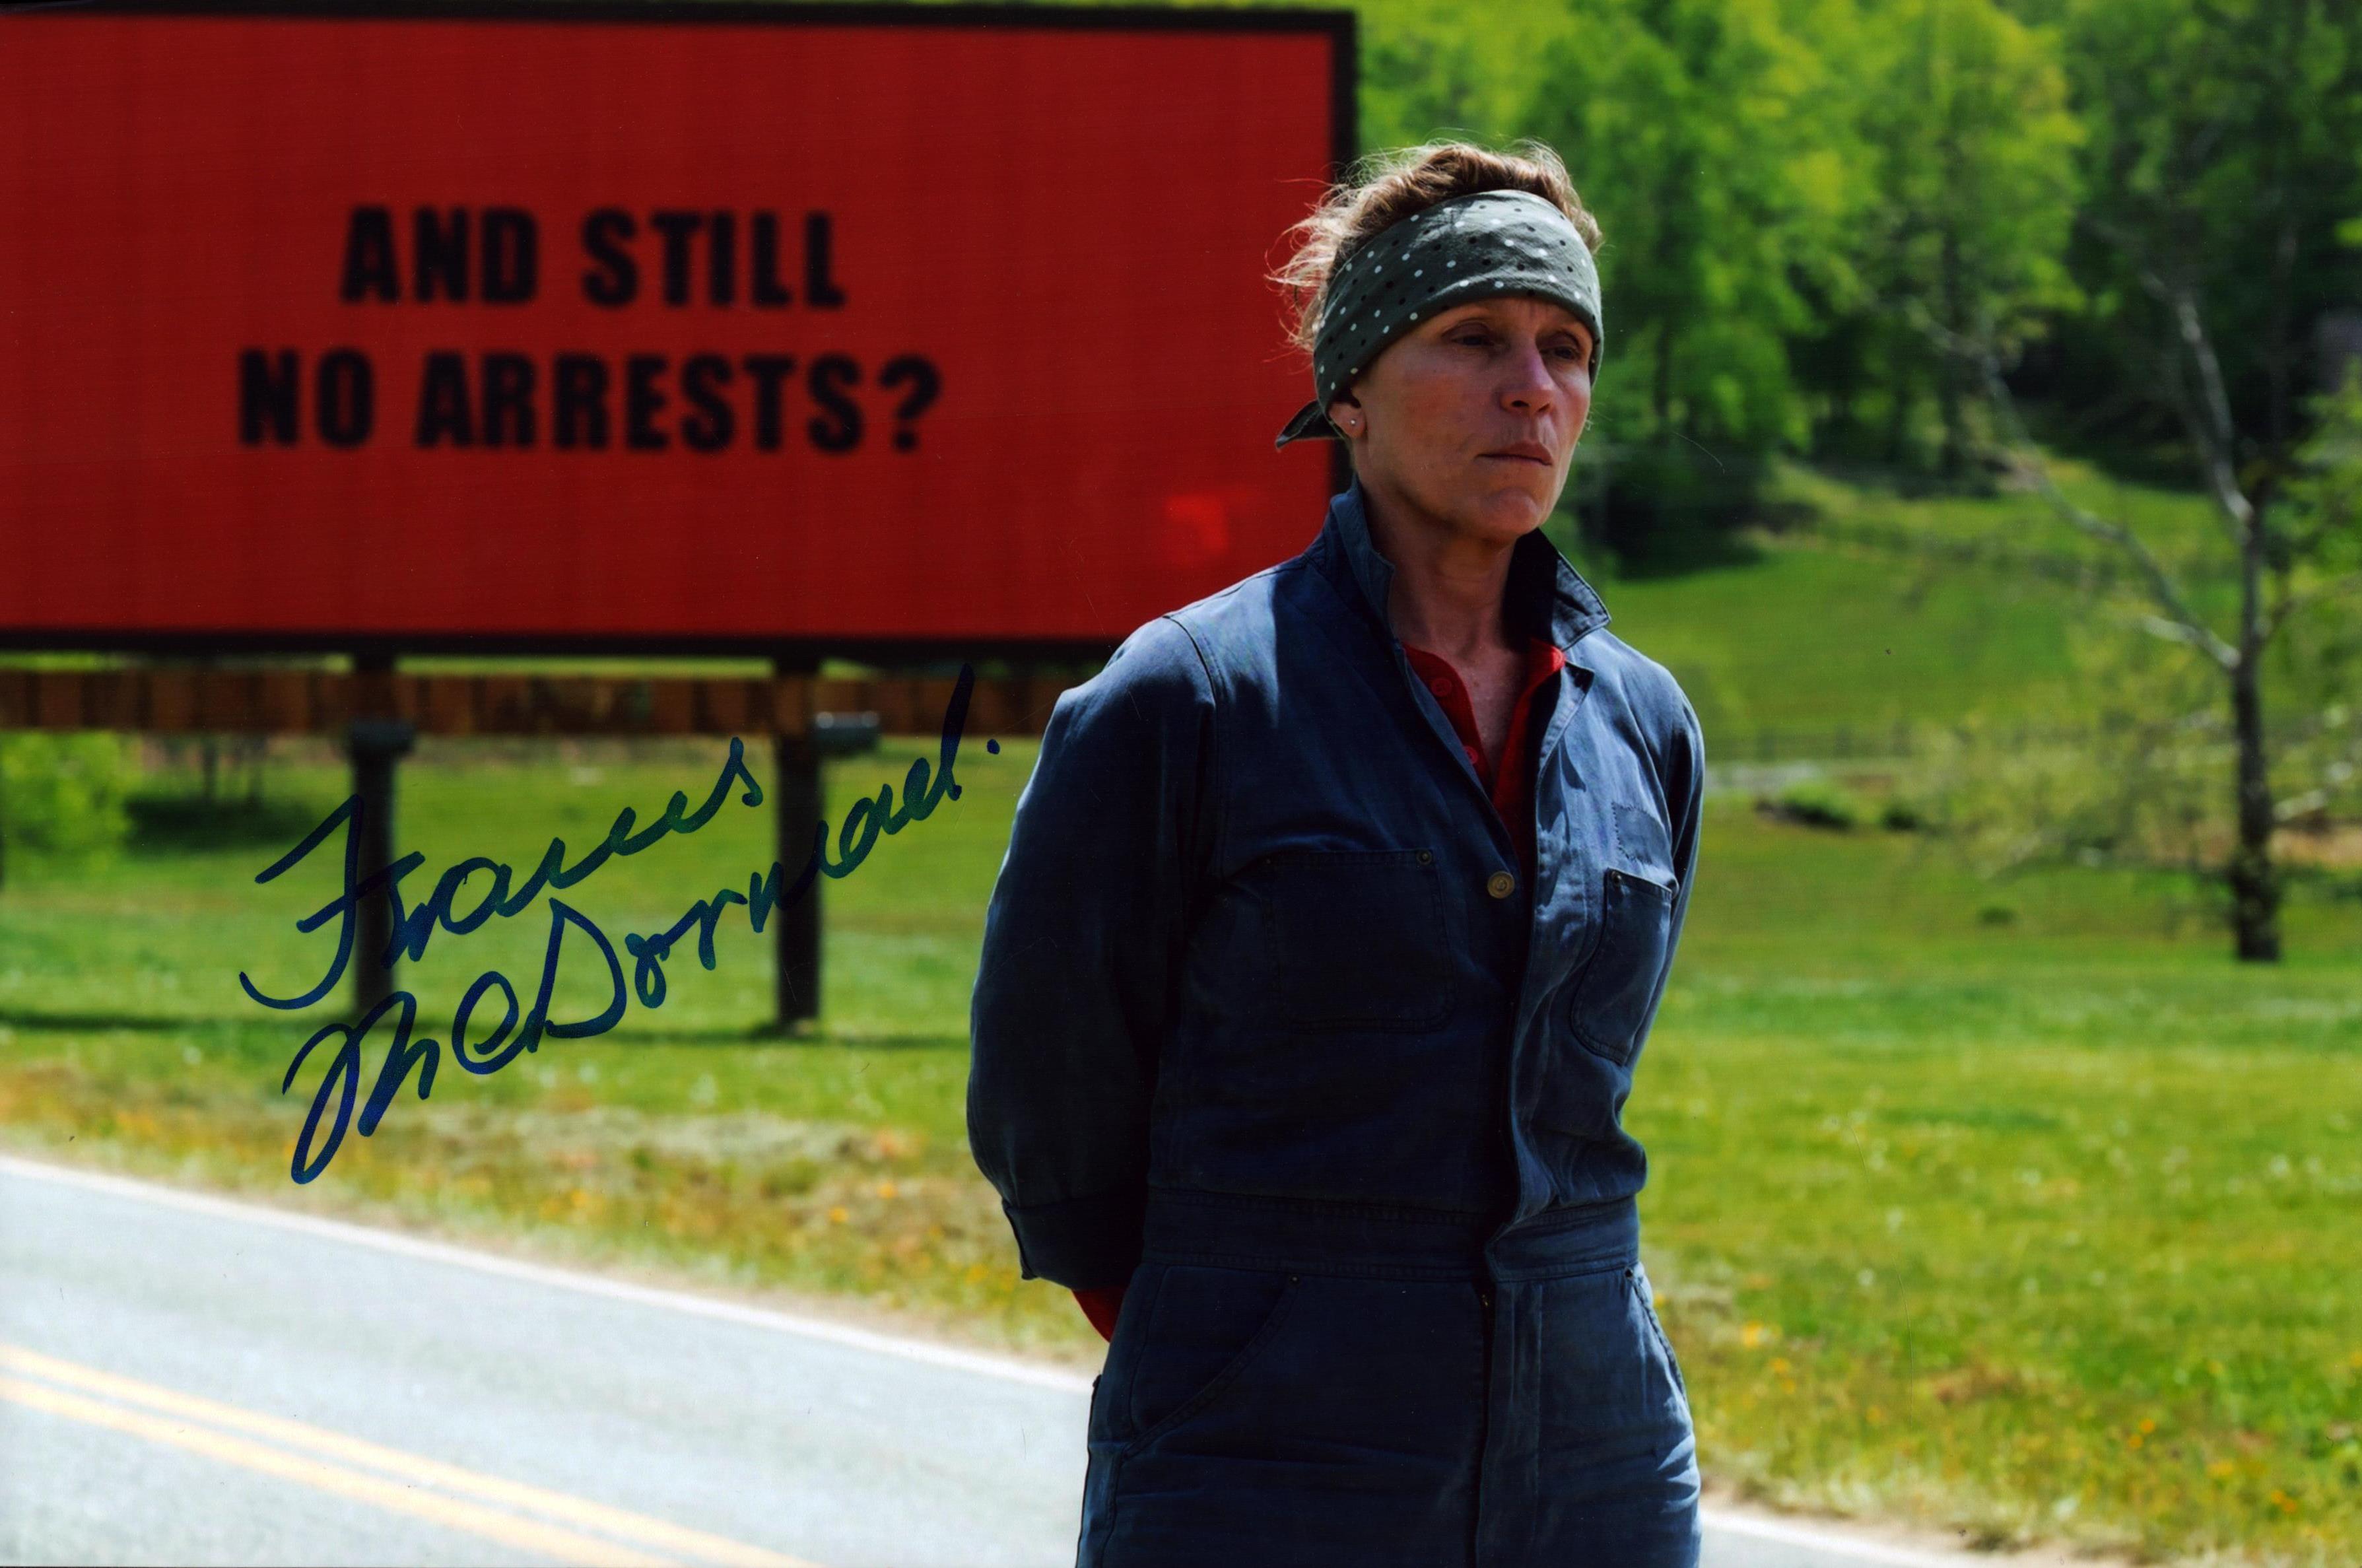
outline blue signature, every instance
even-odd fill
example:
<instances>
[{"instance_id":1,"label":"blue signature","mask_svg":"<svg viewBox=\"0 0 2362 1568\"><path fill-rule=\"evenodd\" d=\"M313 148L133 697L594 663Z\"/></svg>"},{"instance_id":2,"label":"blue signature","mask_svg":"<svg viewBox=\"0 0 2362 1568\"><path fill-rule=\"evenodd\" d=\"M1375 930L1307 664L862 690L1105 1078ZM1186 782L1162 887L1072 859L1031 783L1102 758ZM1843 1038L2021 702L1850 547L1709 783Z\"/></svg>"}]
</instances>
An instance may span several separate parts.
<instances>
[{"instance_id":1,"label":"blue signature","mask_svg":"<svg viewBox=\"0 0 2362 1568\"><path fill-rule=\"evenodd\" d=\"M634 856L675 833L693 833L718 813L734 782L744 782L743 804L760 806L764 793L745 763L743 740L734 735L723 767L702 805L690 812L686 793L676 792L661 818L635 833L635 812L625 807L602 842L568 867L563 840L553 838L532 877L512 895L512 867L476 855L445 871L425 902L406 911L398 884L425 860L415 851L363 878L358 874L362 810L359 795L348 798L255 880L267 884L299 864L344 825L344 886L337 898L295 923L301 933L337 922L338 946L322 979L298 997L267 996L243 970L238 978L248 996L264 1007L292 1010L316 1004L332 991L351 960L360 903L382 890L392 905L392 930L383 962L422 958L436 928L464 936L497 914L505 920L527 911L546 889L568 889L590 877L613 856ZM625 934L624 949L635 960L632 988L645 1008L660 1007L668 990L662 966L676 944L695 929L701 966L715 968L715 925L727 905L745 905L751 929L759 935L772 911L802 897L819 874L843 878L863 862L878 838L931 815L941 799L961 797L953 769L975 675L964 663L946 710L937 766L918 757L907 771L899 812L891 783L849 808L836 835L836 859L828 858L828 823L816 823L812 849L797 878L782 890L780 864L750 876L745 894L726 887L696 902L661 935ZM626 1007L624 966L604 933L580 911L553 895L546 900L551 922L535 999L519 1028L519 993L503 973L488 969L467 988L453 1016L449 1055L463 1069L480 1075L493 1073L547 1037L578 1038L602 1034L622 1021ZM361 1072L363 1039L388 1012L398 1010L392 1043L358 1121L359 1134L369 1137L414 1068L419 1099L429 1098L442 1048L437 1040L414 1035L416 997L397 989L355 1021L326 1024L298 1049L281 1083L284 1095L314 1048L333 1038L340 1041L314 1099L290 1164L293 1181L307 1184L327 1167L350 1125ZM608 969L612 999L597 1016L557 1022L548 1017L566 933L571 926L594 943ZM504 1012L492 1033L471 1046L468 1037L477 1007L497 988ZM491 890L465 914L454 911L464 883L477 871L491 872ZM332 1126L315 1157L311 1150L334 1093L340 1091Z\"/></svg>"}]
</instances>

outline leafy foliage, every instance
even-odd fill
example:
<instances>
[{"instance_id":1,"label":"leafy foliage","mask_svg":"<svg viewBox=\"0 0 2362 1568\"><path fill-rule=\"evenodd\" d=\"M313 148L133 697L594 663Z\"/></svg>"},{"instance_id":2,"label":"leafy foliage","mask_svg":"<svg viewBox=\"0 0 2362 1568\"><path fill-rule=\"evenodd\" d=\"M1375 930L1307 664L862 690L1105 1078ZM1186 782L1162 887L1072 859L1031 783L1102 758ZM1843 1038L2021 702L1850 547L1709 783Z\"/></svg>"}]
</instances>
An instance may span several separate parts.
<instances>
[{"instance_id":1,"label":"leafy foliage","mask_svg":"<svg viewBox=\"0 0 2362 1568\"><path fill-rule=\"evenodd\" d=\"M129 739L114 734L89 732L0 734L0 839L9 849L25 848L74 860L99 857L123 843L131 826L125 802L138 777Z\"/></svg>"}]
</instances>

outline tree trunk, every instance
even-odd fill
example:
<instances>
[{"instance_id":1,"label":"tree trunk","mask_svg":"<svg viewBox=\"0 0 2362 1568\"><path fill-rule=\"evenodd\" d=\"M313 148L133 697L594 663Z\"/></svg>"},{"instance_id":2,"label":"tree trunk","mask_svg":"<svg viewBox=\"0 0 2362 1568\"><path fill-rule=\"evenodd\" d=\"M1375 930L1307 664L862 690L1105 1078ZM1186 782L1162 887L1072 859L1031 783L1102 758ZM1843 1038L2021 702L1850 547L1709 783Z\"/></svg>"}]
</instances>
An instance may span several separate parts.
<instances>
[{"instance_id":1,"label":"tree trunk","mask_svg":"<svg viewBox=\"0 0 2362 1568\"><path fill-rule=\"evenodd\" d=\"M2231 672L2231 693L2237 756L2236 778L2237 841L2226 874L2232 894L2235 955L2241 961L2277 962L2280 955L2277 911L2281 893L2269 852L2274 818L2261 699L2260 581L2264 562L2265 515L2259 508L2252 516L2242 552L2242 596L2239 657Z\"/></svg>"},{"instance_id":2,"label":"tree trunk","mask_svg":"<svg viewBox=\"0 0 2362 1568\"><path fill-rule=\"evenodd\" d=\"M1896 468L1904 467L1909 456L1907 447L1910 417L1918 378L1910 372L1909 357L1898 344L1890 361L1893 371L1889 383L1890 401L1885 437L1886 462Z\"/></svg>"}]
</instances>

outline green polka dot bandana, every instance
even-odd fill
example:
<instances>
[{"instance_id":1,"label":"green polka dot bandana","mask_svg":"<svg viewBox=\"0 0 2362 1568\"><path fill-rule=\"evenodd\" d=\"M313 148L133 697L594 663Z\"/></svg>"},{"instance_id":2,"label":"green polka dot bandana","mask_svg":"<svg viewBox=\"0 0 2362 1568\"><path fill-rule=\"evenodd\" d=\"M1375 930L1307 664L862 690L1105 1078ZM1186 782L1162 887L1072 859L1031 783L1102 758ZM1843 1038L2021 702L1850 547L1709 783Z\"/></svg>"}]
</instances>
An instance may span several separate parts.
<instances>
[{"instance_id":1,"label":"green polka dot bandana","mask_svg":"<svg viewBox=\"0 0 2362 1568\"><path fill-rule=\"evenodd\" d=\"M1584 321L1593 333L1589 371L1595 380L1602 342L1597 274L1589 248L1564 214L1542 197L1520 191L1489 191L1448 200L1384 228L1352 254L1331 280L1313 352L1315 397L1294 416L1275 442L1277 447L1302 437L1341 438L1326 414L1327 403L1387 347L1424 317L1465 302L1512 293L1530 293L1561 304Z\"/></svg>"}]
</instances>

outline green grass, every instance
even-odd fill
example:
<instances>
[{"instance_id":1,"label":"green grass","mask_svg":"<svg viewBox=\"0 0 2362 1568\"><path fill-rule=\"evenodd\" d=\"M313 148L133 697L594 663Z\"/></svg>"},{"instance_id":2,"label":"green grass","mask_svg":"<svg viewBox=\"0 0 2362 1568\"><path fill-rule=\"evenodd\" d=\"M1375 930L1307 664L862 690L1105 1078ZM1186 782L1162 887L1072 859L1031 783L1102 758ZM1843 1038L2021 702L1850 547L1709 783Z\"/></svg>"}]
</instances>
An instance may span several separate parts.
<instances>
[{"instance_id":1,"label":"green grass","mask_svg":"<svg viewBox=\"0 0 2362 1568\"><path fill-rule=\"evenodd\" d=\"M1989 887L1912 835L1774 823L1720 796L1711 801L1693 924L1627 1117L1653 1156L1643 1224L1663 1313L1691 1383L1706 1469L1759 1497L1967 1525L1996 1543L2050 1534L2164 1550L2241 1545L2259 1561L2350 1563L2362 1550L2362 995L2353 982L2362 903L2303 898L2287 909L2287 963L2242 969L2170 878L2129 871L2047 872ZM827 1014L813 1037L767 1041L768 943L725 918L712 973L677 955L664 1008L477 1078L446 1066L427 1103L404 1091L371 1139L350 1134L325 1176L297 1188L286 1163L316 1071L278 1094L286 1059L319 1018L268 1017L237 989L241 967L281 993L310 984L325 943L291 926L327 895L326 875L256 887L269 848L141 854L85 872L20 858L0 900L0 1132L15 1149L169 1176L611 1265L653 1265L719 1284L855 1294L952 1332L1090 1364L1100 1344L1062 1291L1018 1280L1005 1224L964 1146L965 1010L982 913L1032 745L987 755L977 736L959 757L965 791L826 889ZM625 766L469 767L451 742L429 745L403 776L403 833L435 869L469 852L530 866L554 832L579 849L629 803L647 821L676 788L701 801L721 761L719 743ZM733 805L701 833L610 864L569 897L618 944L769 860L768 812ZM436 943L406 975L438 1040L466 982L489 966L530 988L546 927L520 920ZM913 736L832 767L830 816L933 747ZM570 949L558 1017L604 999ZM326 807L337 773L282 778Z\"/></svg>"},{"instance_id":2,"label":"green grass","mask_svg":"<svg viewBox=\"0 0 2362 1568\"><path fill-rule=\"evenodd\" d=\"M1882 732L1901 720L1937 722L1957 718L1982 704L2010 713L2051 714L2066 705L2072 669L2066 636L2068 602L2048 588L1959 577L1941 578L1915 591L1892 563L1792 543L1763 541L1761 559L1668 578L1603 579L1584 570L1613 614L1612 631L1671 668L1693 701L1709 738L1770 729L1855 727Z\"/></svg>"},{"instance_id":3,"label":"green grass","mask_svg":"<svg viewBox=\"0 0 2362 1568\"><path fill-rule=\"evenodd\" d=\"M1845 472L1790 463L1778 468L1773 499L1804 505L1834 521L1900 525L1934 538L1963 542L1988 542L2094 561L2119 560L2115 547L2087 535L2060 517L2040 495L2030 491L2004 491L1989 494L1934 490L1915 493L1870 470ZM2197 491L2118 478L2088 461L2046 451L2042 461L2064 495L2094 515L2131 527L2169 565L2227 559L2228 548L2215 504Z\"/></svg>"},{"instance_id":4,"label":"green grass","mask_svg":"<svg viewBox=\"0 0 2362 1568\"><path fill-rule=\"evenodd\" d=\"M2158 1551L2244 1544L2301 1562L2348 1562L2362 1550L2362 998L2352 966L2362 914L2353 902L2300 902L2288 911L2289 961L2274 968L2232 965L2222 935L2175 911L2173 889L2141 872L2050 873L1994 889L1952 870L1908 836L1772 825L1727 809L1710 820L1692 929L1628 1115L1653 1158L1644 1225L1672 1334L1689 1368L1708 1464L1781 1500L1902 1509L1972 1526L1995 1542L2080 1529ZM2016 912L2005 927L1979 919L1995 902Z\"/></svg>"},{"instance_id":5,"label":"green grass","mask_svg":"<svg viewBox=\"0 0 2362 1568\"><path fill-rule=\"evenodd\" d=\"M2092 722L2071 660L2068 628L2096 614L2070 587L2032 573L1912 557L1817 538L1809 528L1746 535L1736 559L1674 575L1619 575L1611 558L1584 552L1562 516L1551 532L1611 610L1614 631L1668 666L1692 698L1708 735L1744 736L1760 729L1827 731L1840 725L1880 735L1900 721L1949 723L1981 709L1999 718L2070 725ZM1809 510L1838 524L1873 523L1941 544L1981 541L2078 558L2114 559L2111 548L2068 525L2033 493L1904 495L1868 476L1846 478L1789 463L1778 468L1770 500ZM2133 527L2177 572L2196 571L2188 596L2227 638L2235 633L2235 581L2215 574L2232 559L2210 503L2198 494L2116 480L2084 462L2053 457L2049 463L2063 490L2082 506ZM2266 660L2268 699L2275 713L2285 704L2322 699L2284 636Z\"/></svg>"}]
</instances>

